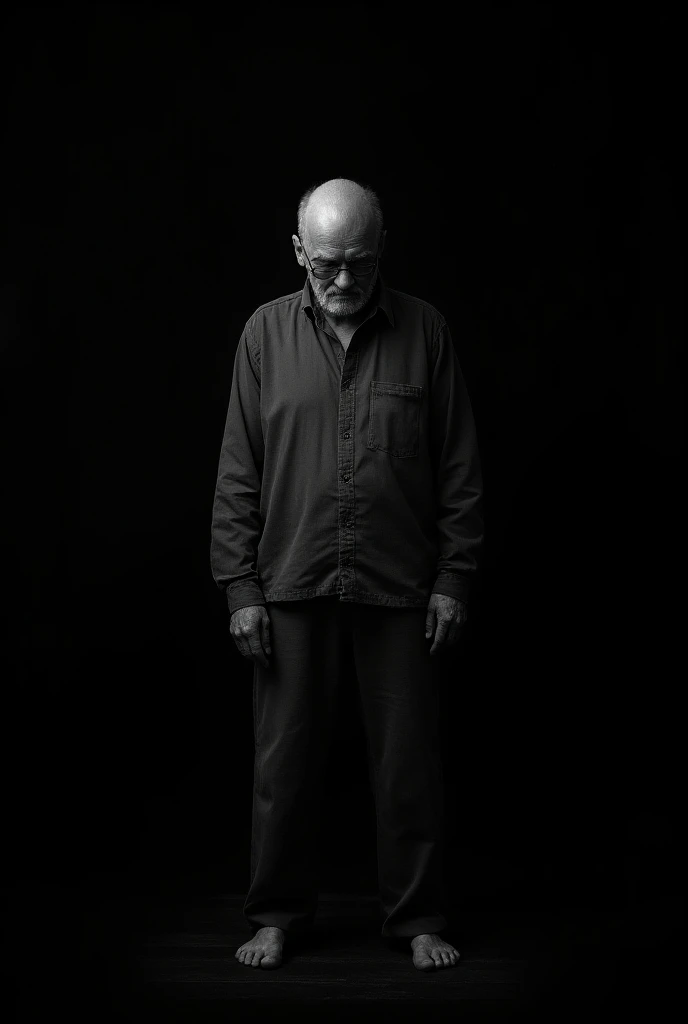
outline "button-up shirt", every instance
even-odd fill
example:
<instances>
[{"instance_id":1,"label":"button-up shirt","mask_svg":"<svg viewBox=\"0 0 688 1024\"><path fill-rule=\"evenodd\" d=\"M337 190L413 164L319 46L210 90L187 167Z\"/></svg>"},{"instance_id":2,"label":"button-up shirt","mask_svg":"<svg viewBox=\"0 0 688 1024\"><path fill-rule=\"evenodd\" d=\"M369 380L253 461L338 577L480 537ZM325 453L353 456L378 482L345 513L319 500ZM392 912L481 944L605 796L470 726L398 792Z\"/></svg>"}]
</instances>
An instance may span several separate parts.
<instances>
[{"instance_id":1,"label":"button-up shirt","mask_svg":"<svg viewBox=\"0 0 688 1024\"><path fill-rule=\"evenodd\" d=\"M460 365L444 317L428 303L385 286L379 274L370 314L356 330L346 350L313 304L308 279L303 289L260 306L247 321L236 352L212 514L211 567L216 584L227 592L230 613L247 606L337 594L341 601L400 607L426 606L432 592L467 600L483 535L481 512L482 482L474 419Z\"/></svg>"}]
</instances>

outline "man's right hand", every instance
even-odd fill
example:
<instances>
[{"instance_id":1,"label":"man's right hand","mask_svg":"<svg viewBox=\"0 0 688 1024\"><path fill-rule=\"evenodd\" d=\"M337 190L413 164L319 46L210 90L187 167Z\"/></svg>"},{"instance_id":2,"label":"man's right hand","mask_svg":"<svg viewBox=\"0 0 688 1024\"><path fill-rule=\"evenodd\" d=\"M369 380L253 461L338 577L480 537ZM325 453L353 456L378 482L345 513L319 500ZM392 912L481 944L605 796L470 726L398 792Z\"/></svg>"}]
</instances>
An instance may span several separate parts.
<instances>
[{"instance_id":1,"label":"man's right hand","mask_svg":"<svg viewBox=\"0 0 688 1024\"><path fill-rule=\"evenodd\" d=\"M270 623L267 608L263 605L238 608L230 617L230 632L241 655L258 662L265 667L269 667L268 658L271 652L270 639Z\"/></svg>"}]
</instances>

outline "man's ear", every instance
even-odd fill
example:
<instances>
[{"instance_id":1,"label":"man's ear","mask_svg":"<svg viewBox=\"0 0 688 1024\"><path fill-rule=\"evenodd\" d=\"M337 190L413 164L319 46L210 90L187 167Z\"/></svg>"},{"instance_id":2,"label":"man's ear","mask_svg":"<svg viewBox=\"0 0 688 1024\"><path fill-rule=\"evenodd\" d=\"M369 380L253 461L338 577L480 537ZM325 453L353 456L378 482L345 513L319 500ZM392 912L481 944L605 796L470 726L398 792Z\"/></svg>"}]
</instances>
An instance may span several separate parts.
<instances>
[{"instance_id":1,"label":"man's ear","mask_svg":"<svg viewBox=\"0 0 688 1024\"><path fill-rule=\"evenodd\" d=\"M378 249L378 257L381 256L385 245L387 231L385 228L381 234Z\"/></svg>"},{"instance_id":2,"label":"man's ear","mask_svg":"<svg viewBox=\"0 0 688 1024\"><path fill-rule=\"evenodd\" d=\"M301 244L297 235L293 233L292 238L297 260L300 266L305 267L305 260L302 249Z\"/></svg>"}]
</instances>

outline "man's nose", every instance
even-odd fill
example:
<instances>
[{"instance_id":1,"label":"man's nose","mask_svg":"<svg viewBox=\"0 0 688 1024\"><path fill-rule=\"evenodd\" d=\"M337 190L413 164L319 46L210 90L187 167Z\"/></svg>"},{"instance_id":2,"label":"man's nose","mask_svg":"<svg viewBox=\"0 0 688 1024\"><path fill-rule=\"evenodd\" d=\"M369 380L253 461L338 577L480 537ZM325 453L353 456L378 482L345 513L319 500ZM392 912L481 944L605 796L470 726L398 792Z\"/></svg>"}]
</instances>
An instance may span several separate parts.
<instances>
[{"instance_id":1,"label":"man's nose","mask_svg":"<svg viewBox=\"0 0 688 1024\"><path fill-rule=\"evenodd\" d=\"M344 290L351 286L354 281L354 277L348 269L340 269L334 281L339 289Z\"/></svg>"}]
</instances>

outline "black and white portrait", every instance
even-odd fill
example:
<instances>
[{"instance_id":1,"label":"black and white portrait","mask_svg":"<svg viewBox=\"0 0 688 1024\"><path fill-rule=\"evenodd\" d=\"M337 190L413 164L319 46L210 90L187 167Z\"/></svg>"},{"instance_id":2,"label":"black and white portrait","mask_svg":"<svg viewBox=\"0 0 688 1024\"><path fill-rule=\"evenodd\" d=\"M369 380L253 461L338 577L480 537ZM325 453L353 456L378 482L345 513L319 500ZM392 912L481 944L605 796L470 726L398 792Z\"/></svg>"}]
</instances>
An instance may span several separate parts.
<instances>
[{"instance_id":1,"label":"black and white portrait","mask_svg":"<svg viewBox=\"0 0 688 1024\"><path fill-rule=\"evenodd\" d=\"M680 862L681 694L683 233L677 156L682 125L678 11L668 5L229 5L181 3L11 4L3 14L5 255L1 291L4 514L6 959L18 1020L181 1020L496 1020L666 1020L684 914Z\"/></svg>"}]
</instances>

